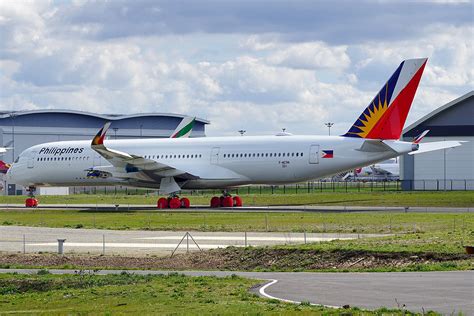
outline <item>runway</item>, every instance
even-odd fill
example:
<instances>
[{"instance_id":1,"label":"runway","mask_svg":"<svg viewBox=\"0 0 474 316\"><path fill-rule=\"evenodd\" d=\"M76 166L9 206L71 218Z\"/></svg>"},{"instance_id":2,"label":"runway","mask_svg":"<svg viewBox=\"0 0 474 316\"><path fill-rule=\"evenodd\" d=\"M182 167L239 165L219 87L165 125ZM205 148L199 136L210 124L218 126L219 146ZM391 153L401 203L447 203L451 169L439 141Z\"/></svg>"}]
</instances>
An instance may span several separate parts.
<instances>
[{"instance_id":1,"label":"runway","mask_svg":"<svg viewBox=\"0 0 474 316\"><path fill-rule=\"evenodd\" d=\"M234 246L240 247L249 246L269 246L283 244L300 244L312 242L329 241L337 239L352 239L385 236L380 234L344 234L330 233L318 234L314 233L240 232L190 232L191 238L183 238L186 232L162 231L139 231L59 228L28 227L22 226L0 226L0 251L9 252L24 252L28 253L49 252L56 252L58 247L57 239L65 239L64 248L65 253L115 254L126 255L169 255L178 245L181 240L182 242L177 251L195 251Z\"/></svg>"},{"instance_id":2,"label":"runway","mask_svg":"<svg viewBox=\"0 0 474 316\"><path fill-rule=\"evenodd\" d=\"M68 210L91 211L120 211L124 212L135 211L172 212L174 213L179 212L382 212L426 212L435 213L439 212L444 213L467 213L474 212L474 208L470 207L430 207L378 206L343 206L321 205L287 205L265 206L247 206L236 208L210 208L206 205L197 205L187 209L157 209L155 205L107 204L42 204L35 210ZM24 204L0 204L0 210L31 210L31 208L25 208Z\"/></svg>"},{"instance_id":3,"label":"runway","mask_svg":"<svg viewBox=\"0 0 474 316\"><path fill-rule=\"evenodd\" d=\"M474 271L428 272L358 273L265 272L197 271L177 271L190 276L215 276L222 277L234 274L244 277L265 280L261 286L256 290L259 295L295 303L303 302L334 307L341 307L345 305L367 309L375 309L383 307L404 309L414 312L425 312L432 310L445 314L457 314L461 312L465 315L474 315L474 304L472 298L474 294ZM0 269L0 273L37 273L37 269ZM130 273L143 274L163 274L169 273L173 271L161 271L129 270ZM100 271L91 271L91 273L104 274L121 273L121 270L104 270ZM75 270L48 270L52 273L63 274L73 274Z\"/></svg>"}]
</instances>

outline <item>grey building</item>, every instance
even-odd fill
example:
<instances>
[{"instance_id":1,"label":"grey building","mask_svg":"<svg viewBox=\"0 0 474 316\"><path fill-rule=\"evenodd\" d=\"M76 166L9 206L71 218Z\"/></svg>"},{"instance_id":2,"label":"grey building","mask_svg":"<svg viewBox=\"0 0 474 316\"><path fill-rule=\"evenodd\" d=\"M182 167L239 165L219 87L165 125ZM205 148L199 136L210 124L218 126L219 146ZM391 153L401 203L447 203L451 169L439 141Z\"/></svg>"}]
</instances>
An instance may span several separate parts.
<instances>
[{"instance_id":1,"label":"grey building","mask_svg":"<svg viewBox=\"0 0 474 316\"><path fill-rule=\"evenodd\" d=\"M12 162L23 150L37 144L48 142L68 140L82 140L91 139L107 121L111 120L112 124L108 134L110 138L160 138L169 137L184 116L176 114L160 113L149 113L125 115L113 114L98 114L69 110L36 110L28 111L0 112L0 147L13 147L1 159L7 162ZM191 137L205 137L205 126L209 121L197 118Z\"/></svg>"},{"instance_id":2,"label":"grey building","mask_svg":"<svg viewBox=\"0 0 474 316\"><path fill-rule=\"evenodd\" d=\"M402 139L406 141L410 141L425 130L431 130L422 142L428 142L450 140L466 141L462 146L450 149L434 151L417 155L403 155L400 164L400 177L402 181L402 188L406 190L474 190L474 90L442 106L404 129Z\"/></svg>"}]
</instances>

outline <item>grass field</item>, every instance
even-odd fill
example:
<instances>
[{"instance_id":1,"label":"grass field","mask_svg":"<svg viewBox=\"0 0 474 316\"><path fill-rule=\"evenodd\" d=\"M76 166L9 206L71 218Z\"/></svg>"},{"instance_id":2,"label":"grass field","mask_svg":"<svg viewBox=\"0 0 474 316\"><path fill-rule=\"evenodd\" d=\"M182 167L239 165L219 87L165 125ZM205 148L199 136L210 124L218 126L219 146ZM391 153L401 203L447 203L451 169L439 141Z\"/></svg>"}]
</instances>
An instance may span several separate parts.
<instances>
[{"instance_id":1,"label":"grass field","mask_svg":"<svg viewBox=\"0 0 474 316\"><path fill-rule=\"evenodd\" d=\"M456 231L468 231L474 229L474 213L426 213L382 212L355 212L343 213L321 212L287 213L247 213L234 211L228 212L181 212L177 213L141 211L119 212L106 211L102 212L70 210L45 210L26 209L22 210L9 210L0 212L0 225L13 225L55 227L88 228L148 230L211 231L257 231L308 232L375 233L439 232Z\"/></svg>"},{"instance_id":2,"label":"grass field","mask_svg":"<svg viewBox=\"0 0 474 316\"><path fill-rule=\"evenodd\" d=\"M359 206L408 206L461 207L474 207L474 193L468 191L406 192L399 191L387 192L354 192L350 193L324 192L305 193L305 191L299 194L292 193L282 194L246 194L245 189L241 195L244 201L244 205L254 205L258 206L265 205L326 205ZM159 196L153 195L101 195L75 194L77 195L59 196L38 196L39 202L43 204L115 204L121 205L134 204L144 204L155 205ZM207 195L185 195L191 199L191 205L208 205L212 194ZM25 196L0 196L0 204L15 203L19 203L23 204L25 200ZM214 195L220 195L216 191Z\"/></svg>"},{"instance_id":3,"label":"grass field","mask_svg":"<svg viewBox=\"0 0 474 316\"><path fill-rule=\"evenodd\" d=\"M225 278L205 277L187 277L175 274L168 276L139 276L127 274L102 276L82 275L70 275L60 276L47 274L30 276L6 274L0 274L0 313L45 314L127 314L131 313L144 314L204 314L225 315L248 314L254 315L269 314L338 315L411 315L407 311L382 309L372 312L353 308L342 311L303 303L298 305L263 299L249 292L250 288L256 285L260 282L233 276ZM431 312L424 315L437 315Z\"/></svg>"},{"instance_id":4,"label":"grass field","mask_svg":"<svg viewBox=\"0 0 474 316\"><path fill-rule=\"evenodd\" d=\"M242 213L236 212L214 213L189 212L185 213L137 211L131 212L93 212L69 210L59 211L26 209L28 210L12 210L0 212L0 225L15 225L65 228L92 228L129 230L214 231L233 231L237 232L252 231L341 233L386 233L392 236L313 244L299 247L310 249L331 250L339 249L368 251L462 253L464 245L474 245L474 213L419 213L385 212L329 213Z\"/></svg>"}]
</instances>

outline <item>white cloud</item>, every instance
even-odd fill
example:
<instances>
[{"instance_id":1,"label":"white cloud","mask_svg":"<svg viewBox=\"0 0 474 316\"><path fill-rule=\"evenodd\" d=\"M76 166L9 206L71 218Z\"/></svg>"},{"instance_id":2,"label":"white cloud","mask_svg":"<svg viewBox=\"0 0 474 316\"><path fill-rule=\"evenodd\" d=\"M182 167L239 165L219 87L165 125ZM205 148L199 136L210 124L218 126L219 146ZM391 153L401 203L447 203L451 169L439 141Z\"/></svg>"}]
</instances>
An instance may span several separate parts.
<instances>
[{"instance_id":1,"label":"white cloud","mask_svg":"<svg viewBox=\"0 0 474 316\"><path fill-rule=\"evenodd\" d=\"M428 55L430 59L409 119L413 120L473 88L473 68L472 26L431 23L416 32L424 34L418 38L406 35L388 36L388 40L380 40L377 35L355 43L348 30L348 38L338 39L339 44L313 37L306 39L307 24L294 32L305 35L298 41L288 41L288 29L280 30L276 28L259 32L253 27L249 32L243 24L242 30L221 30L212 33L204 27L192 32L188 30L171 31L179 26L154 21L170 8L154 7L150 11L151 16L140 18L141 6L119 2L92 4L86 1L77 1L73 3L6 1L0 3L0 23L2 40L0 44L0 110L52 108L67 108L103 113L174 112L200 116L211 120L212 124L208 128L210 135L235 134L238 129L246 129L248 134L275 133L284 127L295 133L326 133L325 120L336 122L334 133L345 133L402 59ZM189 21L185 28L203 22ZM115 14L124 22L117 23Z\"/></svg>"},{"instance_id":2,"label":"white cloud","mask_svg":"<svg viewBox=\"0 0 474 316\"><path fill-rule=\"evenodd\" d=\"M322 42L310 42L308 43L304 43L291 45L286 49L277 51L271 55L267 59L270 64L280 65L295 68L307 69L330 68L336 70L341 70L347 68L350 64L350 59L347 53L347 46L329 46Z\"/></svg>"}]
</instances>

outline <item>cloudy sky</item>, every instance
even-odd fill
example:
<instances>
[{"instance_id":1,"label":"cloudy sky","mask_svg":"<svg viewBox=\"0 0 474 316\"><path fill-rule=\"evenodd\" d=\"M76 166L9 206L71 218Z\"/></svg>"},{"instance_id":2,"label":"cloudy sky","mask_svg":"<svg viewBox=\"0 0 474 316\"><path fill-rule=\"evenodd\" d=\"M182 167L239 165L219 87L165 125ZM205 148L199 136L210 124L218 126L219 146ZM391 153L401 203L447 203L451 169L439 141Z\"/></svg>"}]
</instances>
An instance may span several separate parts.
<instances>
[{"instance_id":1,"label":"cloudy sky","mask_svg":"<svg viewBox=\"0 0 474 316\"><path fill-rule=\"evenodd\" d=\"M45 109L72 109L102 113L171 112L197 116L211 120L207 135L236 135L238 129L246 129L250 135L276 133L284 127L291 132L301 134L320 134L328 132L323 122L335 122L333 129L337 134L345 132L404 58L430 57L408 120L408 124L474 88L473 3L469 1L380 1L258 1L254 0L146 1L46 1L0 0L0 110Z\"/></svg>"}]
</instances>

